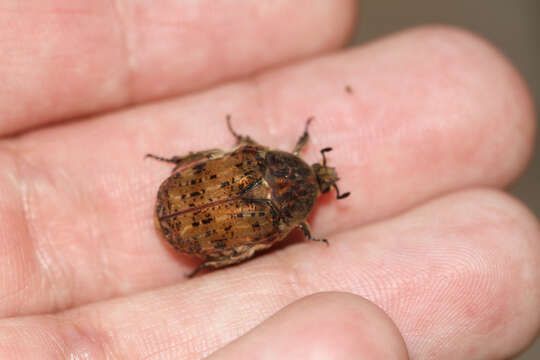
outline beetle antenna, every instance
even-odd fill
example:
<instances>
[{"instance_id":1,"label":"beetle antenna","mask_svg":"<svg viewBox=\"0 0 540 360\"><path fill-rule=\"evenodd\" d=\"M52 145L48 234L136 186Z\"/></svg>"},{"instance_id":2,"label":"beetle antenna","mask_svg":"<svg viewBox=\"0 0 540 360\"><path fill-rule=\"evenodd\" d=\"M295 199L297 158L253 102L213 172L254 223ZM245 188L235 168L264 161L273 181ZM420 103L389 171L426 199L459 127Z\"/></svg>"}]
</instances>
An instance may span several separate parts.
<instances>
[{"instance_id":1,"label":"beetle antenna","mask_svg":"<svg viewBox=\"0 0 540 360\"><path fill-rule=\"evenodd\" d=\"M320 152L323 158L323 167L326 167L326 158L325 153L333 150L332 149L331 147L330 147L326 147L328 148L323 148Z\"/></svg>"},{"instance_id":2,"label":"beetle antenna","mask_svg":"<svg viewBox=\"0 0 540 360\"><path fill-rule=\"evenodd\" d=\"M334 182L333 187L335 188L337 195L337 199L343 199L349 196L350 194L350 192L347 192L343 194L340 194L340 192L336 184Z\"/></svg>"}]
</instances>

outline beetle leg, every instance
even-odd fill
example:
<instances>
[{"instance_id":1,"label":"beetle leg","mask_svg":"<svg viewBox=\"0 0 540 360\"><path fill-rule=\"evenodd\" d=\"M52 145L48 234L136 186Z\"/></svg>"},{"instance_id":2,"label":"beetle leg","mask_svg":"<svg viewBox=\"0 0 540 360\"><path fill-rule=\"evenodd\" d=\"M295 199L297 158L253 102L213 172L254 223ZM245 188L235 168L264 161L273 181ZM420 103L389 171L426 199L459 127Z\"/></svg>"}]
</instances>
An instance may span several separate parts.
<instances>
[{"instance_id":1,"label":"beetle leg","mask_svg":"<svg viewBox=\"0 0 540 360\"><path fill-rule=\"evenodd\" d=\"M187 278L191 278L193 277L201 270L205 268L206 268L205 263L202 263L196 267L192 272L185 276L189 277Z\"/></svg>"},{"instance_id":2,"label":"beetle leg","mask_svg":"<svg viewBox=\"0 0 540 360\"><path fill-rule=\"evenodd\" d=\"M187 275L188 278L191 278L195 276L199 271L204 269L210 267L207 260L196 267L192 272Z\"/></svg>"},{"instance_id":3,"label":"beetle leg","mask_svg":"<svg viewBox=\"0 0 540 360\"><path fill-rule=\"evenodd\" d=\"M309 117L306 122L304 132L300 138L298 140L294 148L293 153L294 155L298 156L301 151L303 148L307 143L309 139L308 127L314 118L315 117Z\"/></svg>"},{"instance_id":4,"label":"beetle leg","mask_svg":"<svg viewBox=\"0 0 540 360\"><path fill-rule=\"evenodd\" d=\"M309 226L306 222L302 222L299 224L299 228L301 229L308 240L320 242L323 242L329 245L327 239L322 238L324 239L313 238L311 235Z\"/></svg>"},{"instance_id":5,"label":"beetle leg","mask_svg":"<svg viewBox=\"0 0 540 360\"><path fill-rule=\"evenodd\" d=\"M268 243L261 243L246 247L242 246L238 248L232 250L230 254L222 256L212 257L210 256L205 259L205 261L201 264L191 273L187 276L190 278L196 275L200 270L208 268L220 268L231 265L240 263L252 257L255 252L260 250L265 249L271 246L273 241L269 241Z\"/></svg>"},{"instance_id":6,"label":"beetle leg","mask_svg":"<svg viewBox=\"0 0 540 360\"><path fill-rule=\"evenodd\" d=\"M217 149L213 149L194 153L192 152L185 156L180 157L178 156L174 156L170 158L161 157L153 154L146 154L146 158L152 158L159 161L167 162L176 164L172 171L173 172L177 170L178 168L186 166L202 160L209 160L217 157L222 155L224 151Z\"/></svg>"},{"instance_id":7,"label":"beetle leg","mask_svg":"<svg viewBox=\"0 0 540 360\"><path fill-rule=\"evenodd\" d=\"M257 145L259 144L248 136L244 135L240 135L233 130L231 123L231 118L230 114L226 114L226 120L229 132L236 138L236 144L239 145Z\"/></svg>"}]
</instances>

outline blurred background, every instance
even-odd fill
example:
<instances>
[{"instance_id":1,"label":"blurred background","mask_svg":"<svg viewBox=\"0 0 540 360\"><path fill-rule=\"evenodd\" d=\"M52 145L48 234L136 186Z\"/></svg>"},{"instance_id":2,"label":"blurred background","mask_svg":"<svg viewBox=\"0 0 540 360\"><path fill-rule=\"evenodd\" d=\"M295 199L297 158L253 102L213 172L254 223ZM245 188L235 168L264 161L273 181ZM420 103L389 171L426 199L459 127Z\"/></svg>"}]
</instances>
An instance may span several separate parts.
<instances>
[{"instance_id":1,"label":"blurred background","mask_svg":"<svg viewBox=\"0 0 540 360\"><path fill-rule=\"evenodd\" d=\"M412 0L405 1L383 0L363 0L360 8L359 23L353 43L359 44L402 29L421 24L452 24L468 29L486 38L507 56L519 70L529 85L535 101L538 116L540 104L540 0L516 0L512 1L502 0L456 0L452 1ZM527 170L519 181L510 189L513 194L527 204L540 219L540 147L537 146L535 154ZM515 360L540 360L540 339L537 339L533 346ZM537 131L537 139L540 138L540 125Z\"/></svg>"}]
</instances>

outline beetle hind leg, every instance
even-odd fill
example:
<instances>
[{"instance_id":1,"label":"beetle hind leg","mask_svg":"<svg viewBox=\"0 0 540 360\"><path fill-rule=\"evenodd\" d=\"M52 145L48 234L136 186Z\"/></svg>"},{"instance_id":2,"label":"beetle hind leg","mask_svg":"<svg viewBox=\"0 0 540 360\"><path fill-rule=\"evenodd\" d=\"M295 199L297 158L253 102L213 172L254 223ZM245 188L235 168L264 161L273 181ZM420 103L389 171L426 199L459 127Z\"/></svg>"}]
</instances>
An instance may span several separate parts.
<instances>
[{"instance_id":1,"label":"beetle hind leg","mask_svg":"<svg viewBox=\"0 0 540 360\"><path fill-rule=\"evenodd\" d=\"M309 135L308 130L310 123L313 121L314 117L309 117L306 121L304 132L298 140L294 148L293 153L294 155L298 156L307 143L309 139Z\"/></svg>"},{"instance_id":2,"label":"beetle hind leg","mask_svg":"<svg viewBox=\"0 0 540 360\"><path fill-rule=\"evenodd\" d=\"M177 163L179 158L180 157L174 156L170 158L167 158L156 155L149 153L144 156L147 158L151 158L159 161L173 163Z\"/></svg>"},{"instance_id":3,"label":"beetle hind leg","mask_svg":"<svg viewBox=\"0 0 540 360\"><path fill-rule=\"evenodd\" d=\"M325 245L329 245L328 240L324 238L321 239L317 238L313 238L311 235L309 225L305 222L301 222L299 225L299 227L303 232L307 239L311 241L323 242L327 244Z\"/></svg>"},{"instance_id":4,"label":"beetle hind leg","mask_svg":"<svg viewBox=\"0 0 540 360\"><path fill-rule=\"evenodd\" d=\"M223 155L223 151L218 149L212 149L210 150L202 151L193 153L192 152L185 156L174 156L170 158L162 157L157 155L151 154L146 154L146 158L151 158L156 160L176 164L172 171L173 172L182 167L184 167L203 160L208 160L216 158Z\"/></svg>"},{"instance_id":5,"label":"beetle hind leg","mask_svg":"<svg viewBox=\"0 0 540 360\"><path fill-rule=\"evenodd\" d=\"M231 118L230 114L227 114L226 117L227 126L229 131L236 139L236 144L239 145L257 145L259 144L248 136L244 135L239 135L232 127L231 122Z\"/></svg>"}]
</instances>

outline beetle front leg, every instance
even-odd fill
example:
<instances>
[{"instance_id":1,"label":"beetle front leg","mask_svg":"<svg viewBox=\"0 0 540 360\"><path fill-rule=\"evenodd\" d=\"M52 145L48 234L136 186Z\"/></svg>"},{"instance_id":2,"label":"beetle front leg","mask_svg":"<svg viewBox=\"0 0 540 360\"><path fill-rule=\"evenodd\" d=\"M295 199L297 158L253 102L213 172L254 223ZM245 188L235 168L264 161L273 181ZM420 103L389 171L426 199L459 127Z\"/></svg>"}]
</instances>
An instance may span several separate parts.
<instances>
[{"instance_id":1,"label":"beetle front leg","mask_svg":"<svg viewBox=\"0 0 540 360\"><path fill-rule=\"evenodd\" d=\"M308 128L311 122L313 121L314 117L309 117L306 122L304 132L302 135L298 140L294 148L293 153L294 155L298 156L307 143L309 139L309 137Z\"/></svg>"},{"instance_id":2,"label":"beetle front leg","mask_svg":"<svg viewBox=\"0 0 540 360\"><path fill-rule=\"evenodd\" d=\"M329 245L328 240L323 238L324 239L313 238L311 235L309 225L305 222L301 222L298 226L303 232L307 239L312 241L323 242Z\"/></svg>"},{"instance_id":3,"label":"beetle front leg","mask_svg":"<svg viewBox=\"0 0 540 360\"><path fill-rule=\"evenodd\" d=\"M172 163L176 164L172 171L173 172L177 170L178 168L187 166L199 161L204 160L209 160L223 155L223 151L218 149L213 149L194 153L192 152L185 156L179 157L180 156L175 156L168 158L163 157L152 154L146 154L146 158L151 158L160 161Z\"/></svg>"}]
</instances>

